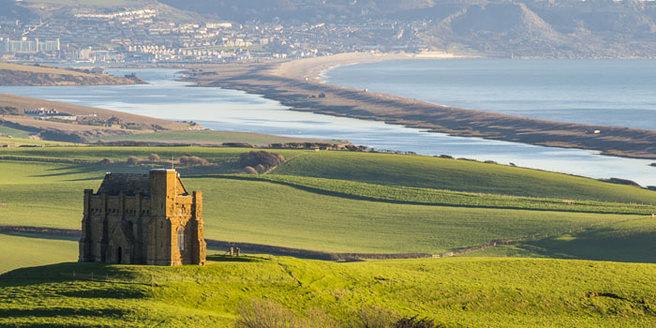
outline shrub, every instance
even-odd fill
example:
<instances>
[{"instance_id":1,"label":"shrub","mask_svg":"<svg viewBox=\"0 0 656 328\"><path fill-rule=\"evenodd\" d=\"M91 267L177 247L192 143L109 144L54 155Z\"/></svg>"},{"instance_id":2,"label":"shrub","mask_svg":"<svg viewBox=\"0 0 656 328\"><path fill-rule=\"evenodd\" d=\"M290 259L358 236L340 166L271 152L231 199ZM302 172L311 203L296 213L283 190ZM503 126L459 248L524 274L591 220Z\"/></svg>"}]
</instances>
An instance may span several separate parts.
<instances>
[{"instance_id":1,"label":"shrub","mask_svg":"<svg viewBox=\"0 0 656 328\"><path fill-rule=\"evenodd\" d=\"M333 318L320 309L315 309L310 310L306 313L307 323L307 327L318 328L336 328L340 326Z\"/></svg>"},{"instance_id":2,"label":"shrub","mask_svg":"<svg viewBox=\"0 0 656 328\"><path fill-rule=\"evenodd\" d=\"M416 316L408 318L403 318L399 320L394 324L394 328L440 328L444 326L435 324L433 320L427 318L419 319Z\"/></svg>"},{"instance_id":3,"label":"shrub","mask_svg":"<svg viewBox=\"0 0 656 328\"><path fill-rule=\"evenodd\" d=\"M306 327L303 321L296 316L293 312L281 305L272 301L266 300L252 300L252 301L241 306L239 310L239 317L236 322L235 327L240 328L297 328Z\"/></svg>"},{"instance_id":4,"label":"shrub","mask_svg":"<svg viewBox=\"0 0 656 328\"><path fill-rule=\"evenodd\" d=\"M394 327L395 319L395 314L389 310L381 307L373 306L368 306L363 308L357 313L357 317L351 326L354 328L389 328Z\"/></svg>"},{"instance_id":5,"label":"shrub","mask_svg":"<svg viewBox=\"0 0 656 328\"><path fill-rule=\"evenodd\" d=\"M184 165L199 166L204 166L211 165L209 161L203 158L196 156L184 156L179 159L180 164Z\"/></svg>"},{"instance_id":6,"label":"shrub","mask_svg":"<svg viewBox=\"0 0 656 328\"><path fill-rule=\"evenodd\" d=\"M127 158L127 164L130 165L138 165L140 161L137 157L133 156L131 156Z\"/></svg>"},{"instance_id":7,"label":"shrub","mask_svg":"<svg viewBox=\"0 0 656 328\"><path fill-rule=\"evenodd\" d=\"M267 169L272 168L284 163L284 158L282 155L270 152L264 151L251 151L253 152L244 153L240 155L240 163L245 166L249 166L256 167L257 165L261 165Z\"/></svg>"},{"instance_id":8,"label":"shrub","mask_svg":"<svg viewBox=\"0 0 656 328\"><path fill-rule=\"evenodd\" d=\"M267 170L268 169L261 164L259 164L255 166L255 170L259 173L265 173Z\"/></svg>"},{"instance_id":9,"label":"shrub","mask_svg":"<svg viewBox=\"0 0 656 328\"><path fill-rule=\"evenodd\" d=\"M148 156L148 160L151 162L159 162L161 159L159 155L153 153Z\"/></svg>"},{"instance_id":10,"label":"shrub","mask_svg":"<svg viewBox=\"0 0 656 328\"><path fill-rule=\"evenodd\" d=\"M225 147L244 148L254 148L254 146L250 144L246 143L233 142L229 142L227 143L223 143L221 144Z\"/></svg>"},{"instance_id":11,"label":"shrub","mask_svg":"<svg viewBox=\"0 0 656 328\"><path fill-rule=\"evenodd\" d=\"M112 160L107 158L104 158L98 162L98 164L103 165L108 165L112 164Z\"/></svg>"},{"instance_id":12,"label":"shrub","mask_svg":"<svg viewBox=\"0 0 656 328\"><path fill-rule=\"evenodd\" d=\"M246 166L245 168L244 166L244 173L255 175L259 174L258 173L257 170L250 166Z\"/></svg>"},{"instance_id":13,"label":"shrub","mask_svg":"<svg viewBox=\"0 0 656 328\"><path fill-rule=\"evenodd\" d=\"M610 183L623 185L627 185L632 186L641 187L641 185L631 180L618 178L611 178L607 179L601 179L601 181L604 181Z\"/></svg>"}]
</instances>

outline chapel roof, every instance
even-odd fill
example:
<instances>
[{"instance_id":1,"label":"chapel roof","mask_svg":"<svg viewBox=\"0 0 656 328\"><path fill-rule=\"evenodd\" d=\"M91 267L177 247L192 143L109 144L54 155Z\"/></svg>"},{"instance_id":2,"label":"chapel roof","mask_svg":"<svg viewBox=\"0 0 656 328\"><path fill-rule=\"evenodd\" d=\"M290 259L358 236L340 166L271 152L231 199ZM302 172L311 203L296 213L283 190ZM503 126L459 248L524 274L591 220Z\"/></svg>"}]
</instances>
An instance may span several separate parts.
<instances>
[{"instance_id":1,"label":"chapel roof","mask_svg":"<svg viewBox=\"0 0 656 328\"><path fill-rule=\"evenodd\" d=\"M97 193L106 193L109 195L117 195L122 192L126 195L136 195L141 193L147 195L150 193L149 177L147 174L125 173L107 173L104 178L102 183Z\"/></svg>"}]
</instances>

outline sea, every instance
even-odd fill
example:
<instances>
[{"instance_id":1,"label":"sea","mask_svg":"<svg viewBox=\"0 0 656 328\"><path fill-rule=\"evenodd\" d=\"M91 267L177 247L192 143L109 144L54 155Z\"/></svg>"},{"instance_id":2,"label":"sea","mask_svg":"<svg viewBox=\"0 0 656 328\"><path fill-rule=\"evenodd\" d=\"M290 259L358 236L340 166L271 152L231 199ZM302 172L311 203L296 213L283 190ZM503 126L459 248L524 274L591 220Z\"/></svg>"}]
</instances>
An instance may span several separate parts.
<instances>
[{"instance_id":1,"label":"sea","mask_svg":"<svg viewBox=\"0 0 656 328\"><path fill-rule=\"evenodd\" d=\"M556 60L468 59L449 60L416 60L390 61L338 67L327 74L325 80L331 83L399 95L445 105L547 120L656 130L656 60Z\"/></svg>"},{"instance_id":2,"label":"sea","mask_svg":"<svg viewBox=\"0 0 656 328\"><path fill-rule=\"evenodd\" d=\"M355 144L368 146L380 150L410 152L425 155L449 155L453 157L495 161L501 163L597 178L620 178L633 180L645 186L656 185L656 167L649 166L653 161L599 155L596 151L539 146L475 138L456 137L380 122L293 111L276 101L240 91L211 87L195 87L179 80L178 71L166 69L117 69L109 72L116 75L134 73L149 83L144 85L116 86L14 87L0 87L0 92L73 103L174 120L193 120L212 130L253 132L288 136L348 140ZM540 93L540 89L553 95L553 88L563 90L562 100L572 89L555 85L555 73L541 89L534 73L529 72L530 61L497 61L507 66L518 65L524 67L524 74L514 73L514 82L518 89L526 90L527 85L535 85L528 95L523 92L508 95L505 104L519 104L514 108L500 103L505 100L501 90L511 90L512 80L503 76L503 86L491 84L492 91L485 91L481 81L474 83L477 75L493 76L495 66L501 77L506 69L489 60L425 60L342 66L326 73L325 77L328 82L385 92L464 107L526 115L533 117L554 118L556 112L567 112L565 103L559 103L556 97ZM615 99L598 108L600 115L610 115L614 117L613 123L625 126L641 127L650 121L656 123L656 107L648 107L650 102L656 103L656 96L647 93L643 96L622 96L622 89L612 89L604 82L598 93L592 92L589 85L581 86L588 91L581 91L578 104L587 104L569 107L572 112L581 107L589 107L601 98ZM468 85L462 76L459 83L451 85L440 77L435 77L443 66L453 76L457 75L454 66L469 72L474 92L467 93ZM633 69L637 62L586 62L581 69L588 72L595 63L601 70L605 65L616 66L625 63ZM529 100L536 96L535 106L543 106L550 101L560 106L545 114L532 108ZM564 116L559 119L568 120L575 116L583 120L592 120L594 109L583 108L588 114ZM546 62L554 69L559 66L558 61L532 61L540 72L550 69L541 68ZM561 73L563 85L580 78ZM571 71L575 64L569 61L562 61L564 71ZM643 76L654 66L652 62L645 61ZM433 71L432 78L424 76L424 71ZM530 83L522 80L522 76L532 77ZM656 73L643 79L656 80ZM477 67L483 69L487 73L475 73ZM418 74L416 79L404 67ZM487 105L485 99L496 100ZM461 104L457 99L469 99ZM641 113L632 114L632 108ZM576 103L570 99L563 102ZM622 70L615 69L623 76Z\"/></svg>"}]
</instances>

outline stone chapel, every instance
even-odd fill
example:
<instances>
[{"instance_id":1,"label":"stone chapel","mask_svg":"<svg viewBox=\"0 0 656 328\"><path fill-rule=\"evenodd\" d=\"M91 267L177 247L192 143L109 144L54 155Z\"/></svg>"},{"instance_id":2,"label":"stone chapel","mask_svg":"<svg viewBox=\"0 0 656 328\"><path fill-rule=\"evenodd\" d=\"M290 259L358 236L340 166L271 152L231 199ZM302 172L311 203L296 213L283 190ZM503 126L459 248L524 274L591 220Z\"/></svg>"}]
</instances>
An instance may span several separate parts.
<instances>
[{"instance_id":1,"label":"stone chapel","mask_svg":"<svg viewBox=\"0 0 656 328\"><path fill-rule=\"evenodd\" d=\"M82 236L79 243L81 262L97 262L117 264L136 264L172 266L186 264L204 265L206 256L206 245L203 234L202 195L200 191L187 192L178 173L172 169L157 169L144 174L107 173L97 193L90 189L84 190L84 209L82 223Z\"/></svg>"}]
</instances>

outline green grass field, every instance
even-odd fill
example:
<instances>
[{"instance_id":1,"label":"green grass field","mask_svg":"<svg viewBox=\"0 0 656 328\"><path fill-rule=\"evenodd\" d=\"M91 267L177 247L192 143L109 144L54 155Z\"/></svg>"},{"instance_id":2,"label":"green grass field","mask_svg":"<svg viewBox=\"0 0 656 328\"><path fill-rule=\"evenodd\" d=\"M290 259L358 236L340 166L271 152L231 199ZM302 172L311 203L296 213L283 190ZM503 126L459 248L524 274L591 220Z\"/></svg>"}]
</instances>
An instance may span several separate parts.
<instances>
[{"instance_id":1,"label":"green grass field","mask_svg":"<svg viewBox=\"0 0 656 328\"><path fill-rule=\"evenodd\" d=\"M238 157L245 149L186 147L50 147L1 150L0 154L23 161L0 161L0 225L17 225L77 229L80 223L82 189L97 188L106 171L146 171L148 167L132 167L118 163L130 156L146 157L155 152L163 158L194 154L213 161L217 166L181 170L188 188L202 190L205 196L206 237L225 241L246 242L332 252L397 253L418 252L436 254L457 248L476 246L495 240L511 240L531 256L656 262L650 238L656 234L656 221L648 217L655 210L656 193L634 187L609 184L590 179L505 166L416 156L331 152L282 151L289 161L271 174L261 176L223 175L240 169ZM525 193L529 196L548 197L554 194L570 196L566 199L516 197L505 182L531 176L537 182ZM463 180L465 176L473 181L487 179L486 189L499 191L494 194L472 193L475 181L448 189L450 181ZM366 160L382 174L367 177L366 171L346 165L342 170L333 169L337 164ZM352 181L307 177L312 175L329 177L326 167L337 172L356 171ZM110 167L73 162L80 161L95 162L106 157L118 162ZM595 245L585 252L577 244ZM538 186L552 186L540 195ZM70 163L50 163L45 161L74 161ZM404 160L411 169L402 171ZM414 170L420 164L424 169Z\"/></svg>"},{"instance_id":2,"label":"green grass field","mask_svg":"<svg viewBox=\"0 0 656 328\"><path fill-rule=\"evenodd\" d=\"M25 267L74 261L77 259L78 244L76 241L36 238L28 236L0 234L0 244L2 247L0 254L0 273L16 269L21 267Z\"/></svg>"},{"instance_id":3,"label":"green grass field","mask_svg":"<svg viewBox=\"0 0 656 328\"><path fill-rule=\"evenodd\" d=\"M391 253L419 252L436 254L499 240L513 240L511 244L469 252L455 258L337 263L266 256L249 256L237 260L212 255L206 267L183 266L174 268L62 263L77 259L77 242L66 238L40 234L0 235L0 272L23 268L0 276L0 326L108 326L203 326L232 327L240 317L239 308L256 301L274 307L266 309L305 322L298 327L366 327L361 316L395 319L414 316L427 317L447 327L477 326L496 327L579 327L656 326L656 290L652 282L656 269L656 220L650 214L656 207L656 193L635 187L610 184L591 179L498 165L418 156L336 152L279 151L289 160L269 174L256 176L239 174L239 155L249 149L186 147L48 147L0 149L0 225L12 225L80 229L83 188L97 189L105 172L144 172L151 167L125 165L128 155L144 158L155 152L163 159L193 154L212 161L212 167L179 168L188 189L204 191L205 238L332 252ZM105 158L115 162L107 167L96 163Z\"/></svg>"},{"instance_id":4,"label":"green grass field","mask_svg":"<svg viewBox=\"0 0 656 328\"><path fill-rule=\"evenodd\" d=\"M61 142L42 140L37 139L29 137L34 133L23 130L17 129L0 124L0 147L4 145L11 147L18 147L24 145L49 146L60 146L73 145L70 143Z\"/></svg>"},{"instance_id":5,"label":"green grass field","mask_svg":"<svg viewBox=\"0 0 656 328\"><path fill-rule=\"evenodd\" d=\"M0 124L0 136L3 137L24 138L28 138L31 134L27 131L17 129Z\"/></svg>"},{"instance_id":6,"label":"green grass field","mask_svg":"<svg viewBox=\"0 0 656 328\"><path fill-rule=\"evenodd\" d=\"M656 205L580 200L512 196L492 194L450 191L437 189L382 185L343 180L279 175L275 174L256 177L234 177L244 179L272 182L295 187L300 189L324 194L356 199L416 205L440 205L445 206L542 210L576 212L609 213L648 215L656 212Z\"/></svg>"},{"instance_id":7,"label":"green grass field","mask_svg":"<svg viewBox=\"0 0 656 328\"><path fill-rule=\"evenodd\" d=\"M611 184L591 179L556 173L462 160L443 159L424 156L416 156L349 152L276 150L288 159L287 163L274 171L275 174L346 180L376 184L438 189L456 191L579 200L591 200L645 204L656 204L656 192L630 186ZM196 147L49 147L47 148L13 148L0 150L0 159L9 157L27 159L69 160L98 161L104 158L124 161L129 156L146 157L151 153L156 153L165 159L190 154L205 158L217 164L212 173L225 173L240 169L238 162L238 155L251 149Z\"/></svg>"},{"instance_id":8,"label":"green grass field","mask_svg":"<svg viewBox=\"0 0 656 328\"><path fill-rule=\"evenodd\" d=\"M380 184L443 189L457 191L489 193L536 197L598 200L656 204L656 193L629 186L621 186L600 182L596 180L557 173L470 161L435 158L424 156L415 156L380 154L364 154L348 152L321 152L296 157L275 172L280 174L295 175L356 181Z\"/></svg>"},{"instance_id":9,"label":"green grass field","mask_svg":"<svg viewBox=\"0 0 656 328\"><path fill-rule=\"evenodd\" d=\"M0 325L37 326L41 325L92 326L196 326L231 327L240 316L239 309L257 300L266 300L290 311L285 317L307 318L307 327L366 327L361 317L365 314L378 320L413 316L428 317L447 327L646 327L656 325L656 288L652 282L656 272L655 265L563 260L464 258L433 260L390 260L340 264L336 263L266 256L241 258L237 261L215 256L206 267L186 266L182 267L104 266L93 264L60 264L19 270L0 276ZM281 311L268 312L261 308L262 314L270 318Z\"/></svg>"},{"instance_id":10,"label":"green grass field","mask_svg":"<svg viewBox=\"0 0 656 328\"><path fill-rule=\"evenodd\" d=\"M358 200L315 193L264 181L245 181L220 177L185 178L187 187L204 191L205 204L206 238L257 243L334 252L356 252L389 253L419 252L438 253L457 247L474 246L498 239L523 240L537 240L557 237L564 234L575 234L603 230L615 231L613 227L626 221L637 222L638 228L629 234L653 233L656 228L654 222L639 215L623 215L453 207L399 204ZM48 163L4 162L0 166L0 194L3 210L0 214L0 224L78 229L81 217L81 189L97 188L104 173L100 168ZM635 250L647 261L654 258L649 248Z\"/></svg>"}]
</instances>

